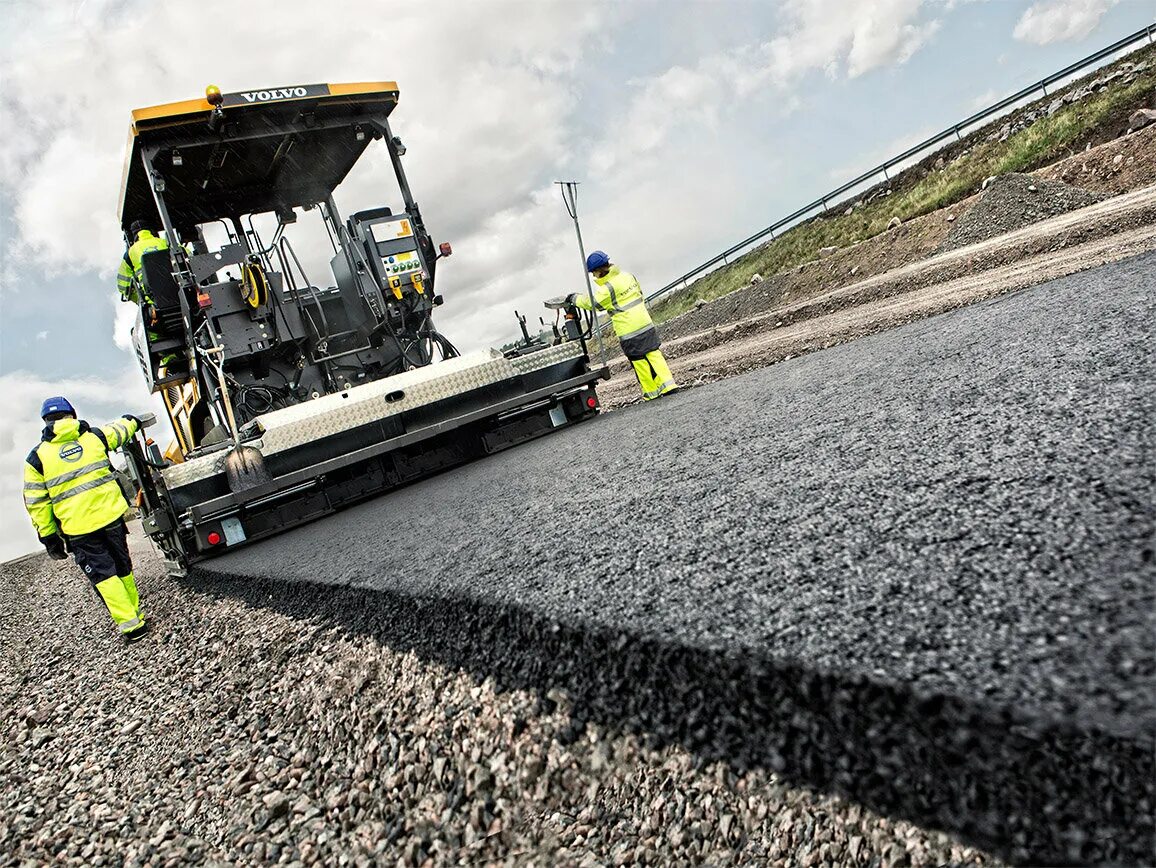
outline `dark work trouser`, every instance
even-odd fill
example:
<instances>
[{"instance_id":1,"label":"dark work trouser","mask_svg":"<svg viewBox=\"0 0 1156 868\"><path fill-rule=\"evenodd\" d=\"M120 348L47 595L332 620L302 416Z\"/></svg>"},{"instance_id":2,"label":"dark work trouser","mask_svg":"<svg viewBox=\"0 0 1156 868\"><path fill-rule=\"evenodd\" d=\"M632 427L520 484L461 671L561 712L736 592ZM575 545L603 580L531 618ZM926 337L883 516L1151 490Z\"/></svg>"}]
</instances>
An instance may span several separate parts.
<instances>
[{"instance_id":1,"label":"dark work trouser","mask_svg":"<svg viewBox=\"0 0 1156 868\"><path fill-rule=\"evenodd\" d=\"M90 533L68 537L72 553L77 564L93 584L121 633L130 634L145 626L139 606L139 601L127 539L127 529L122 519L113 523Z\"/></svg>"}]
</instances>

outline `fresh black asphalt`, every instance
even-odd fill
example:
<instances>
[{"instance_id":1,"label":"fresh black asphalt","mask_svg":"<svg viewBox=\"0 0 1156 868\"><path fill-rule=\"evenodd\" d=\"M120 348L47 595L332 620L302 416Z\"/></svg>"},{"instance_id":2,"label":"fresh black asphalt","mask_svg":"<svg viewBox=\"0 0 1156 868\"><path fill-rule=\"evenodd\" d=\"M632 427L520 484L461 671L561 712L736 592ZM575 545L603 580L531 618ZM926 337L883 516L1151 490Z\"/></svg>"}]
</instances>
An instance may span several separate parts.
<instances>
[{"instance_id":1,"label":"fresh black asphalt","mask_svg":"<svg viewBox=\"0 0 1156 868\"><path fill-rule=\"evenodd\" d=\"M739 765L765 764L800 782L844 792L876 807L947 828L1017 861L1133 861L1152 857L1152 744L1156 731L1156 432L1156 363L1156 255L1145 255L598 418L204 564L193 578L200 586L373 632L386 641L517 684L565 687L579 696L576 727L586 719L613 722Z\"/></svg>"}]
</instances>

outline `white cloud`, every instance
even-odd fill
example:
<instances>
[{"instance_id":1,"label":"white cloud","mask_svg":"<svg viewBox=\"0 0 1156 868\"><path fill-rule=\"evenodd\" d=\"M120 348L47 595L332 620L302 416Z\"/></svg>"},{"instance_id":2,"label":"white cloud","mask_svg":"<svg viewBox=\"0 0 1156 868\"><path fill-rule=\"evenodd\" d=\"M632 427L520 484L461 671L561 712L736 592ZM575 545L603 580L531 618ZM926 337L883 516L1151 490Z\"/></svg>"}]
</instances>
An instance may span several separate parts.
<instances>
[{"instance_id":1,"label":"white cloud","mask_svg":"<svg viewBox=\"0 0 1156 868\"><path fill-rule=\"evenodd\" d=\"M131 368L110 379L79 378L62 380L47 380L27 371L14 371L0 375L0 405L7 409L0 419L0 529L0 562L36 549L38 544L29 518L23 507L22 486L23 463L28 453L40 440L41 422L39 412L42 401L51 395L65 395L77 409L79 415L95 424L102 424L127 412L157 412L157 400L148 395L138 370Z\"/></svg>"},{"instance_id":2,"label":"white cloud","mask_svg":"<svg viewBox=\"0 0 1156 868\"><path fill-rule=\"evenodd\" d=\"M711 123L716 108L731 89L722 66L728 57L709 58L694 69L676 65L653 77L632 82L637 91L621 120L611 125L617 134L606 138L594 153L591 163L593 171L601 174L608 171L621 161L650 153L665 141L674 127L692 118L695 124Z\"/></svg>"},{"instance_id":3,"label":"white cloud","mask_svg":"<svg viewBox=\"0 0 1156 868\"><path fill-rule=\"evenodd\" d=\"M131 330L137 319L138 308L133 304L121 303L118 299L115 310L112 338L116 346L129 353L133 352Z\"/></svg>"},{"instance_id":4,"label":"white cloud","mask_svg":"<svg viewBox=\"0 0 1156 868\"><path fill-rule=\"evenodd\" d=\"M784 7L786 30L765 46L775 78L787 80L813 69L822 69L834 78L843 72L852 79L878 67L905 63L939 30L939 20L919 21L924 0L860 0L851 4L841 0L786 0Z\"/></svg>"},{"instance_id":5,"label":"white cloud","mask_svg":"<svg viewBox=\"0 0 1156 868\"><path fill-rule=\"evenodd\" d=\"M1095 30L1106 13L1117 4L1118 0L1044 0L1035 3L1024 12L1014 28L1014 37L1019 40L1039 45L1084 38Z\"/></svg>"},{"instance_id":6,"label":"white cloud","mask_svg":"<svg viewBox=\"0 0 1156 868\"><path fill-rule=\"evenodd\" d=\"M972 112L977 112L988 107L998 101L1004 94L994 89L988 89L988 90L972 98L967 104L968 110Z\"/></svg>"},{"instance_id":7,"label":"white cloud","mask_svg":"<svg viewBox=\"0 0 1156 868\"><path fill-rule=\"evenodd\" d=\"M46 341L48 337L49 333L47 330L43 330L36 333L35 337L37 341Z\"/></svg>"},{"instance_id":8,"label":"white cloud","mask_svg":"<svg viewBox=\"0 0 1156 868\"><path fill-rule=\"evenodd\" d=\"M841 184L877 166L903 152L914 145L940 132L941 128L931 125L925 125L868 150L857 153L854 159L830 171L827 176L831 182ZM893 179L898 172L918 161L927 155L917 155L904 162L896 165L888 170ZM882 174L864 183L865 188L885 180ZM849 198L860 190L851 190L844 195Z\"/></svg>"},{"instance_id":9,"label":"white cloud","mask_svg":"<svg viewBox=\"0 0 1156 868\"><path fill-rule=\"evenodd\" d=\"M481 4L438 2L391 8L388 17L370 0L342 5L340 16L323 4L295 9L290 16L273 0L245 4L244 15L261 23L261 49L254 52L251 27L219 27L239 13L224 0L199 4L195 15L185 5L89 1L80 13L50 5L40 17L18 5L0 69L6 96L0 107L0 129L22 131L0 140L0 183L15 202L16 235L10 253L21 262L48 272L98 269L107 277L116 268L121 242L115 214L130 108L196 96L211 80L229 91L268 84L398 77L401 93L396 126L420 161L410 159L413 183L423 204L439 203L453 225L473 229L491 215L524 201L543 181L536 175L568 154L572 70L606 17L602 4L518 4L516 25ZM371 204L381 204L369 183L382 177L365 171L354 184ZM156 39L155 34L180 32L181 40Z\"/></svg>"},{"instance_id":10,"label":"white cloud","mask_svg":"<svg viewBox=\"0 0 1156 868\"><path fill-rule=\"evenodd\" d=\"M821 70L831 78L855 78L879 67L905 63L934 36L940 26L939 20L921 21L923 0L859 0L851 5L843 0L786 0L782 7L780 32L766 43L743 45L705 57L692 66L675 66L653 76L629 82L634 94L620 117L607 126L615 132L595 149L590 163L595 171L604 172L652 153L678 130L716 123L720 113L737 104L745 109L748 97L769 88L776 92L775 110L785 115L798 106L800 97L790 89L807 73Z\"/></svg>"}]
</instances>

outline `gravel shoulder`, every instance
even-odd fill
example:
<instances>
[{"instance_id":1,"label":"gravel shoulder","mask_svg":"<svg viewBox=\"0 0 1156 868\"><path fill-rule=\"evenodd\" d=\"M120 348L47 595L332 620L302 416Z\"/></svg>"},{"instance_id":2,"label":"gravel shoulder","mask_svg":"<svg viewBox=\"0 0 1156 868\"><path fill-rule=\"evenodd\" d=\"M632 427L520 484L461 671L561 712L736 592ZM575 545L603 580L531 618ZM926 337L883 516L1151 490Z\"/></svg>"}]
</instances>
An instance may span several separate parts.
<instances>
[{"instance_id":1,"label":"gravel shoulder","mask_svg":"<svg viewBox=\"0 0 1156 868\"><path fill-rule=\"evenodd\" d=\"M106 624L76 570L38 556L3 565L0 580L0 712L10 728L0 758L0 865L160 866L262 864L292 865L569 864L573 865L783 863L815 865L999 864L949 836L885 817L846 800L789 784L770 769L741 769L588 720L563 688L536 690L499 687L496 679L420 657L390 637L334 618L334 599L253 585L195 590L168 578L138 530L137 577L156 631L141 643L123 648ZM277 611L291 599L310 611Z\"/></svg>"}]
</instances>

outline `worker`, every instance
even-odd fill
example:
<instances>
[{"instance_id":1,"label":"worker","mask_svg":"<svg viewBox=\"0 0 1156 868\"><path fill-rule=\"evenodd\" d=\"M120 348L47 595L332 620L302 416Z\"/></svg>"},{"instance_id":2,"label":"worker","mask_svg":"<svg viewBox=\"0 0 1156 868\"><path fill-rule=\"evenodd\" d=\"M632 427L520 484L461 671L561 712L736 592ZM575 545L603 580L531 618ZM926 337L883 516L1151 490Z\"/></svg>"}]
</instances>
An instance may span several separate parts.
<instances>
[{"instance_id":1,"label":"worker","mask_svg":"<svg viewBox=\"0 0 1156 868\"><path fill-rule=\"evenodd\" d=\"M156 236L148 227L146 221L138 220L131 223L129 235L134 240L126 250L118 269L117 284L122 301L129 302L139 305L143 303L152 304L153 300L149 298L144 288L142 277L142 258L147 253L158 250L167 250L169 246L165 236ZM166 353L159 358L158 365L162 367L170 365L180 357L175 353ZM156 328L147 328L146 332L150 345L160 340L161 336Z\"/></svg>"},{"instance_id":2,"label":"worker","mask_svg":"<svg viewBox=\"0 0 1156 868\"><path fill-rule=\"evenodd\" d=\"M165 236L158 237L149 229L146 221L138 220L130 224L129 236L131 241L122 258L117 275L117 287L123 301L138 304L151 301L144 292L141 278L142 258L146 253L158 250L167 250L169 246Z\"/></svg>"},{"instance_id":3,"label":"worker","mask_svg":"<svg viewBox=\"0 0 1156 868\"><path fill-rule=\"evenodd\" d=\"M28 454L24 469L24 503L42 543L52 559L63 560L70 549L75 560L95 588L122 636L129 641L140 637L148 627L140 606L127 540L127 529L123 518L128 506L108 459L109 453L126 445L140 428L140 421L131 414L98 429L78 420L73 406L62 396L45 399L40 412L45 425L41 443Z\"/></svg>"},{"instance_id":4,"label":"worker","mask_svg":"<svg viewBox=\"0 0 1156 868\"><path fill-rule=\"evenodd\" d=\"M631 363L645 400L651 400L679 389L661 351L658 331L647 309L640 285L632 274L622 271L612 263L605 252L597 249L587 257L586 266L599 288L594 294L594 302L599 310L608 312L623 353ZM591 311L591 301L586 295L572 294L564 299L552 299L546 303L548 307L557 307L562 301Z\"/></svg>"}]
</instances>

